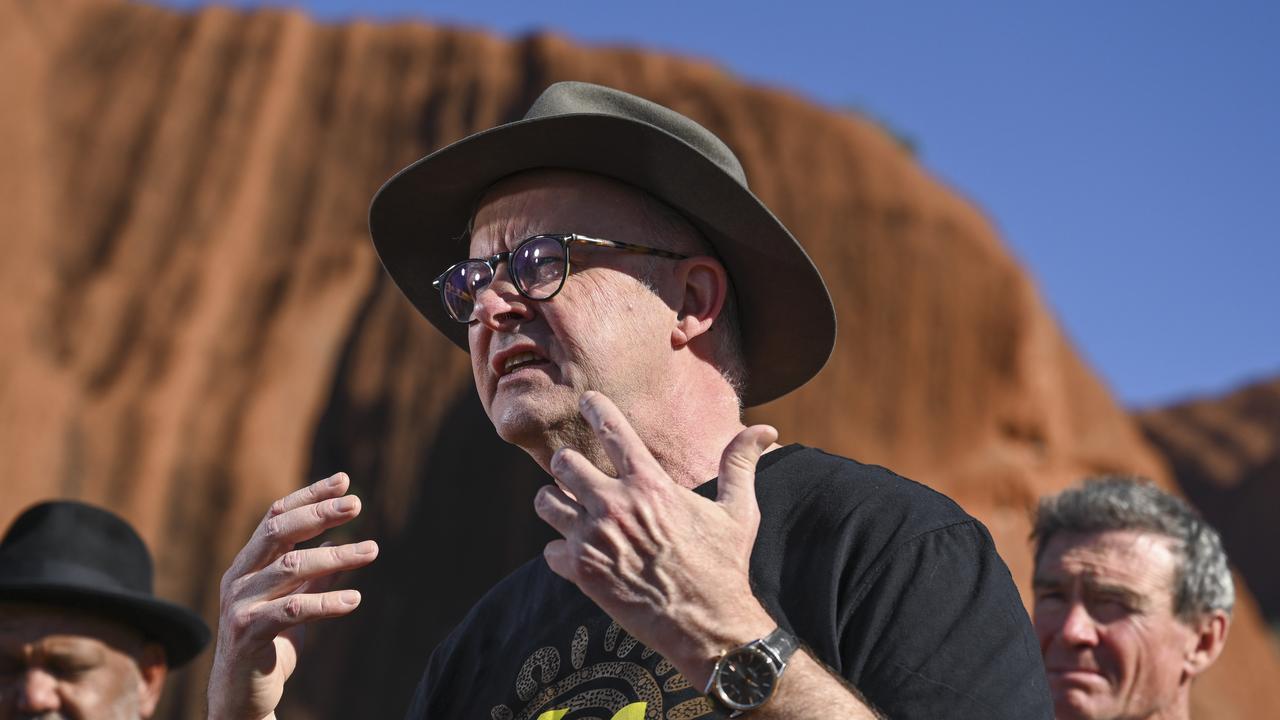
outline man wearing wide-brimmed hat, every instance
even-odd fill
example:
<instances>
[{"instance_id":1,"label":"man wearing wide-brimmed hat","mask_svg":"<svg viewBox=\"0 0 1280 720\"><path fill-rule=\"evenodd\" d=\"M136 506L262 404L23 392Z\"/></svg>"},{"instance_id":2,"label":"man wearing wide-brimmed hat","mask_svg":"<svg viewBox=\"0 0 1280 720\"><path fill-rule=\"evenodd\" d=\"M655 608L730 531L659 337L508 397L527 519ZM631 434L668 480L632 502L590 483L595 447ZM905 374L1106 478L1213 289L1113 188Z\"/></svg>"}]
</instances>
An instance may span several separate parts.
<instances>
[{"instance_id":1,"label":"man wearing wide-brimmed hat","mask_svg":"<svg viewBox=\"0 0 1280 720\"><path fill-rule=\"evenodd\" d=\"M151 558L142 540L125 520L105 510L74 501L51 501L34 506L18 516L0 543L0 720L23 718L75 718L79 720L119 720L151 717L160 697L168 668L180 666L200 652L210 639L209 629L195 613L153 595Z\"/></svg>"},{"instance_id":2,"label":"man wearing wide-brimmed hat","mask_svg":"<svg viewBox=\"0 0 1280 720\"><path fill-rule=\"evenodd\" d=\"M404 169L379 191L369 212L372 237L388 273L423 315L470 355L479 399L501 438L526 450L556 480L537 493L535 512L564 536L495 587L434 652L409 712L413 718L646 718L751 717L1046 718L1052 714L1038 652L1026 613L986 530L948 499L892 473L797 445L778 446L773 427L742 425L741 409L777 398L807 382L826 363L835 339L835 315L822 278L793 236L749 190L741 165L726 145L691 119L632 95L582 82L548 87L522 120L465 138ZM259 718L271 712L294 660L290 634L307 621L349 613L360 601L354 590L314 591L315 580L374 560L374 543L292 551L293 544L352 518L360 508L341 474L277 501L223 580L223 629L209 695L215 718ZM245 670L284 652L286 669L269 675Z\"/></svg>"}]
</instances>

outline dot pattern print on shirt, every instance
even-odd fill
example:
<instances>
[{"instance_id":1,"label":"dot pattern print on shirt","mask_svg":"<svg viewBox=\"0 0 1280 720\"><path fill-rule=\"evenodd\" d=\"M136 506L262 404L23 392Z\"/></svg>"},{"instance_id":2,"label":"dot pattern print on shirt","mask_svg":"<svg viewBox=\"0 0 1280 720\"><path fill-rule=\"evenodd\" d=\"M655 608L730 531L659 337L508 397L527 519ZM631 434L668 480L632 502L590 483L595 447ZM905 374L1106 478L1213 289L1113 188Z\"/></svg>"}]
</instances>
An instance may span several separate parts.
<instances>
[{"instance_id":1,"label":"dot pattern print on shirt","mask_svg":"<svg viewBox=\"0 0 1280 720\"><path fill-rule=\"evenodd\" d=\"M518 713L505 705L497 705L490 710L491 720L574 720L578 718L602 718L606 720L692 720L714 717L715 711L705 697L698 696L665 709L664 695L688 689L691 685L669 662L636 640L612 621L594 646L586 625L577 627L568 645L568 667L564 667L560 650L552 646L537 648L522 664L515 680L517 697L527 702ZM569 671L561 678L561 669Z\"/></svg>"}]
</instances>

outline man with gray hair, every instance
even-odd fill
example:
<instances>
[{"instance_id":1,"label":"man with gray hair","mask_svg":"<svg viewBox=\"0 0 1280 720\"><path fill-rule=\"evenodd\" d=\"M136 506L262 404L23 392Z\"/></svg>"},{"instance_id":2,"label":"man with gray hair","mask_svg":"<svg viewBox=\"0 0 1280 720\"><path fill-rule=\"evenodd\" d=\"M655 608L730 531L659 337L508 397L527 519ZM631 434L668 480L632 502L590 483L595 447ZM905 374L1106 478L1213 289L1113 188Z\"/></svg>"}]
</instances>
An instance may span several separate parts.
<instances>
[{"instance_id":1,"label":"man with gray hair","mask_svg":"<svg viewBox=\"0 0 1280 720\"><path fill-rule=\"evenodd\" d=\"M535 498L533 510L562 536L488 592L431 655L407 717L509 720L645 720L849 718L1024 720L1047 718L1052 710L1034 636L1012 579L985 527L944 496L890 472L793 443L781 446L775 428L743 424L742 407L764 404L801 386L822 368L835 342L835 313L823 279L797 240L748 188L743 168L726 144L692 119L632 94L588 83L563 82L546 89L522 119L463 138L400 172L375 197L369 217L372 239L389 274L423 315L470 356L477 397L500 438L525 450L551 476ZM276 501L223 578L219 638L209 693L212 720L261 720L272 716L296 660L297 636L306 622L349 614L361 601L356 590L322 590L332 573L369 564L378 554L374 541L294 550L294 545L355 517L360 507L344 474ZM439 482L489 482L479 471ZM483 518L487 508L455 508Z\"/></svg>"},{"instance_id":2,"label":"man with gray hair","mask_svg":"<svg viewBox=\"0 0 1280 720\"><path fill-rule=\"evenodd\" d=\"M1035 518L1034 620L1058 720L1176 720L1190 718L1190 684L1214 662L1224 647L1234 600L1232 578L1218 534L1190 506L1142 479L1104 476L1041 500Z\"/></svg>"}]
</instances>

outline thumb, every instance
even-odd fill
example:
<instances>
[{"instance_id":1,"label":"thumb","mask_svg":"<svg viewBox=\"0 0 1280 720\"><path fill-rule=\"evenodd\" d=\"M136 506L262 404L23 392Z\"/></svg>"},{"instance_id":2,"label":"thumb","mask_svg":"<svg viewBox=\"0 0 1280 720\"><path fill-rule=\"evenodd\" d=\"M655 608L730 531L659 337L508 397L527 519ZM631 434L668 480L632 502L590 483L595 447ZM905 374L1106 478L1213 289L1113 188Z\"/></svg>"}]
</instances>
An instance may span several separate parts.
<instances>
[{"instance_id":1,"label":"thumb","mask_svg":"<svg viewBox=\"0 0 1280 720\"><path fill-rule=\"evenodd\" d=\"M726 447L721 457L717 501L733 515L739 517L755 513L757 509L755 493L755 473L760 456L778 437L777 429L767 425L757 425L742 430Z\"/></svg>"}]
</instances>

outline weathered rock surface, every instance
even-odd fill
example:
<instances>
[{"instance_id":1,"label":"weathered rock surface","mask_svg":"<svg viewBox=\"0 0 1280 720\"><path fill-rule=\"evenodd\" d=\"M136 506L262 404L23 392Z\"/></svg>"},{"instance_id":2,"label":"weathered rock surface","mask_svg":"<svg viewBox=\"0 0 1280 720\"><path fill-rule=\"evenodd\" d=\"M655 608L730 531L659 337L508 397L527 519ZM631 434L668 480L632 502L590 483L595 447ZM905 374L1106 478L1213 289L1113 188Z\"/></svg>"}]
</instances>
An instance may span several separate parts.
<instances>
[{"instance_id":1,"label":"weathered rock surface","mask_svg":"<svg viewBox=\"0 0 1280 720\"><path fill-rule=\"evenodd\" d=\"M417 318L379 268L365 231L365 208L374 190L396 169L443 143L517 116L547 83L565 78L603 82L653 98L704 122L738 150L755 189L805 244L828 278L840 315L840 342L828 368L802 391L749 414L780 426L784 437L889 466L951 494L990 527L1015 577L1025 589L1030 567L1026 513L1033 499L1095 471L1134 471L1169 482L1162 461L1065 339L1029 281L977 209L927 175L893 139L859 117L835 113L780 91L748 86L708 63L626 49L584 48L550 34L516 40L423 25L318 24L297 13L208 10L192 15L106 0L0 0L0 217L4 253L0 268L0 524L40 497L71 496L106 504L134 520L157 554L161 593L215 616L218 578L272 499L338 468L350 471L367 509L347 536L379 538L384 554L355 580L367 599L356 617L315 630L302 671L288 691L282 717L395 717L402 711L431 647L490 583L536 552L549 534L530 510L533 492L545 479L526 457L497 441L472 394L466 358ZM1280 665L1247 598L1224 659L1196 689L1201 718L1273 717L1280 708ZM201 715L208 655L176 679L166 701L167 718Z\"/></svg>"},{"instance_id":2,"label":"weathered rock surface","mask_svg":"<svg viewBox=\"0 0 1280 720\"><path fill-rule=\"evenodd\" d=\"M1280 377L1247 386L1220 398L1203 398L1160 409L1144 411L1136 416L1147 436L1167 460L1176 481L1184 493L1221 532L1227 552L1257 600L1265 617L1280 628L1280 573L1274 553L1280 546L1280 525L1275 520L1280 507Z\"/></svg>"}]
</instances>

